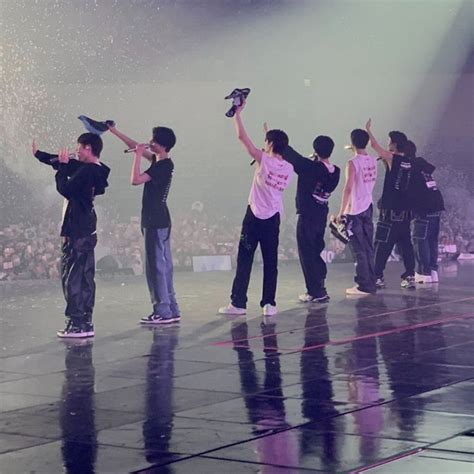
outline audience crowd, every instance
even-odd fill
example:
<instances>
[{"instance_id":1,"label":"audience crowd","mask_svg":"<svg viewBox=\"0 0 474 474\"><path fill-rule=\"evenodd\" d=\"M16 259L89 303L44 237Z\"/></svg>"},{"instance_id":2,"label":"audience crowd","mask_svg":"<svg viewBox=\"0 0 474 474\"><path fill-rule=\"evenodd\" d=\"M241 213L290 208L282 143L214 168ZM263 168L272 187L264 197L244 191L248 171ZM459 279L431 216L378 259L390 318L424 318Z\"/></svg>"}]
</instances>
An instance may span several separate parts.
<instances>
[{"instance_id":1,"label":"audience crowd","mask_svg":"<svg viewBox=\"0 0 474 474\"><path fill-rule=\"evenodd\" d=\"M60 253L59 222L46 220L35 226L18 224L9 226L0 231L0 280L39 279L57 279L60 275ZM175 213L172 230L172 245L174 262L176 269L192 270L194 256L230 255L234 266L240 235L240 220L223 216L217 217L211 216L202 210L192 210L185 213ZM138 217L133 217L126 223L111 219L99 219L99 242L96 252L97 267L101 269L101 259L112 261L117 269L130 269L129 273L142 274L144 270L143 251L143 241ZM453 211L448 213L443 213L440 237L440 257L465 259L474 258L474 225L471 220L463 219L461 213ZM287 216L281 225L279 255L279 261L296 261L298 257L296 241L296 216ZM325 259L330 262L342 262L353 261L344 245L328 234L326 240ZM257 252L256 261L261 263L261 254Z\"/></svg>"}]
</instances>

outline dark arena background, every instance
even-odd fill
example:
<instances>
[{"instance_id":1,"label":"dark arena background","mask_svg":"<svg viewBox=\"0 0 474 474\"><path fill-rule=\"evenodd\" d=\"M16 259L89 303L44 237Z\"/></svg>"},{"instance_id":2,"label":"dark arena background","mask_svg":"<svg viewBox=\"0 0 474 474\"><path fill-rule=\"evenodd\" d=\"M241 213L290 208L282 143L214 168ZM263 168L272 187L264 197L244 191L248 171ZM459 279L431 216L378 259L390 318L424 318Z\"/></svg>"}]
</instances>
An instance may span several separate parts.
<instances>
[{"instance_id":1,"label":"dark arena background","mask_svg":"<svg viewBox=\"0 0 474 474\"><path fill-rule=\"evenodd\" d=\"M474 3L464 0L0 0L2 106L0 172L0 410L0 473L265 473L474 473L474 164ZM228 304L234 274L241 227L255 168L236 136L233 120L224 116L231 103L223 98L235 88L251 88L244 114L246 129L259 148L264 144L264 124L287 131L292 146L308 157L315 135L329 135L336 141L331 161L343 171L350 156L350 132L372 118L372 130L385 147L389 130L402 130L417 144L418 154L437 166L434 175L445 200L439 238L439 283L419 284L409 290L399 287L402 264L399 248L391 253L385 276L386 288L366 297L347 297L345 289L353 285L354 263L350 250L327 232L323 257L328 266L326 287L332 299L324 304L298 302L305 286L298 257L295 202L296 177L285 192L278 253L278 315L263 317L259 303L262 281L262 254L256 253L245 316L218 315L218 307ZM97 215L95 338L57 339L56 332L64 323L64 298L61 286L61 215L64 199L56 192L55 172L32 156L33 138L40 149L56 154L61 147L76 148L76 138L86 130L77 116L115 120L117 127L139 142L149 143L153 126L171 126L178 139L171 153L175 168L168 203L172 218L171 240L175 286L182 313L181 322L162 326L138 324L150 311L140 219L142 187L129 184L134 154L124 154L125 145L108 131L101 135L105 146L99 158L111 168L108 191L94 201ZM330 214L338 214L345 176L329 200ZM381 196L384 170L380 162L374 200Z\"/></svg>"}]
</instances>

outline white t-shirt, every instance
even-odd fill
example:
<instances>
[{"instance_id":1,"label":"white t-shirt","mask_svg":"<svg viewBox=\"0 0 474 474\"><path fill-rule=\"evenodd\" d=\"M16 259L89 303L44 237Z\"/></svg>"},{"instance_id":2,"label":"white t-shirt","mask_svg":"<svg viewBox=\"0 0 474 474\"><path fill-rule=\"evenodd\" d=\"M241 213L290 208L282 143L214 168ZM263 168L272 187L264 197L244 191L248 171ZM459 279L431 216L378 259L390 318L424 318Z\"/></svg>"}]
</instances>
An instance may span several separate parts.
<instances>
[{"instance_id":1,"label":"white t-shirt","mask_svg":"<svg viewBox=\"0 0 474 474\"><path fill-rule=\"evenodd\" d=\"M277 213L283 214L283 191L287 188L290 183L294 173L292 165L285 160L272 157L265 153L262 153L262 158L255 171L249 197L249 204L252 211L255 216L260 219L269 219Z\"/></svg>"},{"instance_id":2,"label":"white t-shirt","mask_svg":"<svg viewBox=\"0 0 474 474\"><path fill-rule=\"evenodd\" d=\"M373 202L373 191L377 176L377 163L375 158L370 155L362 155L358 154L349 161L354 165L355 172L354 181L351 196L349 215L357 215L367 210Z\"/></svg>"}]
</instances>

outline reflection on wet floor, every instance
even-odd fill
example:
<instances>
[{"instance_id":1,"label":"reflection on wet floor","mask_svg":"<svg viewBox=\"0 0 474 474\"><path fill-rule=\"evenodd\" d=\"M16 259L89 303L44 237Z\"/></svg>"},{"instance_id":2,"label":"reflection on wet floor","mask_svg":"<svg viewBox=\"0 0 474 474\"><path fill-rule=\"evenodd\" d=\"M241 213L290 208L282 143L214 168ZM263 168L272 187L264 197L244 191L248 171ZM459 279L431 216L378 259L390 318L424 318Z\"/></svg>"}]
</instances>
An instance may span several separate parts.
<instances>
[{"instance_id":1,"label":"reflection on wet floor","mask_svg":"<svg viewBox=\"0 0 474 474\"><path fill-rule=\"evenodd\" d=\"M1 370L0 395L2 402L0 472L156 472L165 473L252 472L290 473L302 469L319 472L357 472L370 467L375 472L436 472L432 466L443 466L444 472L472 472L474 413L472 401L474 397L474 295L472 289L473 268L465 267L439 285L406 292L394 287L371 297L351 299L333 297L330 304L296 304L291 295L298 295L297 269L283 269L280 280L282 313L267 319L257 314L229 319L218 317L207 306L196 310L196 300L185 302L186 318L178 325L150 329L137 327L129 314L137 301L120 304L121 290L114 282L106 282L101 290L109 303L101 309L97 338L93 341L58 342L52 339L58 318L31 319L28 308L37 296L21 297L23 307L7 308L7 316L39 328L35 336L19 335L16 325L7 322ZM226 294L228 284L212 274L178 276L183 293L191 293L197 282L214 301ZM341 289L351 275L350 267L341 268L339 277ZM140 292L142 282L131 281L126 284Z\"/></svg>"}]
</instances>

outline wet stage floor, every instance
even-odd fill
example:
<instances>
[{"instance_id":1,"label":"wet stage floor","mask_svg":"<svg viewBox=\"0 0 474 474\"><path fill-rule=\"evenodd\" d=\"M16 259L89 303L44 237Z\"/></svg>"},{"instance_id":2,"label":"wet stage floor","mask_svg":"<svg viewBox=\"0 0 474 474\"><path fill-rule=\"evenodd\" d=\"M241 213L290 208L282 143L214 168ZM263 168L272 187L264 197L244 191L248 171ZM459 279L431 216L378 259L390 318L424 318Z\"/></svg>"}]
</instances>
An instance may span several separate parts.
<instances>
[{"instance_id":1,"label":"wet stage floor","mask_svg":"<svg viewBox=\"0 0 474 474\"><path fill-rule=\"evenodd\" d=\"M226 318L216 315L217 308L227 303L233 273L176 273L176 284L183 313L182 322L168 327L140 328L138 319L149 312L146 288L142 278L118 277L110 281L98 280L95 340L66 342L56 340L55 331L61 328L63 303L58 284L46 282L16 284L0 288L2 300L1 321L2 325L0 375L0 473L52 473L133 472L178 474L223 473L371 472L378 473L474 473L474 265L452 264L441 269L441 283L407 291L399 288L398 264L391 264L386 278L388 288L371 297L346 299L342 291L353 283L351 265L331 265L328 286L332 301L325 305L297 303L297 296L304 289L298 265L280 266L278 301L281 313L265 320L258 311L261 271L257 268L252 280L247 317Z\"/></svg>"}]
</instances>

